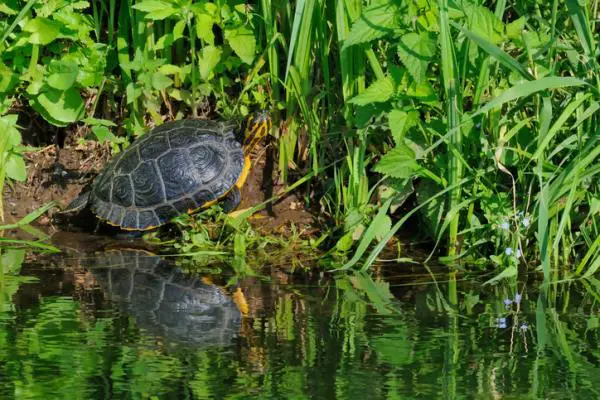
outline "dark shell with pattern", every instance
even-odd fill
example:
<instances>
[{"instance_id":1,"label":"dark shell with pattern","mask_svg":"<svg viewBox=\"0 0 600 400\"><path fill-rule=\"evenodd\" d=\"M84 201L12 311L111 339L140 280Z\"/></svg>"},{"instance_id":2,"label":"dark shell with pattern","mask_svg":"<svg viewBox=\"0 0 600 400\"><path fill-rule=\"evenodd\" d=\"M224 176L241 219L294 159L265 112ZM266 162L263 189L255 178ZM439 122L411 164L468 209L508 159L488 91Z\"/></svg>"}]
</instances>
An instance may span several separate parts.
<instances>
[{"instance_id":1,"label":"dark shell with pattern","mask_svg":"<svg viewBox=\"0 0 600 400\"><path fill-rule=\"evenodd\" d=\"M112 225L131 230L148 230L166 223L175 216L200 208L208 202L218 199L228 193L239 179L244 166L244 156L241 144L236 140L234 130L236 126L230 123L204 120L186 120L166 123L146 134L113 159L93 182L89 198L91 210L102 219Z\"/></svg>"}]
</instances>

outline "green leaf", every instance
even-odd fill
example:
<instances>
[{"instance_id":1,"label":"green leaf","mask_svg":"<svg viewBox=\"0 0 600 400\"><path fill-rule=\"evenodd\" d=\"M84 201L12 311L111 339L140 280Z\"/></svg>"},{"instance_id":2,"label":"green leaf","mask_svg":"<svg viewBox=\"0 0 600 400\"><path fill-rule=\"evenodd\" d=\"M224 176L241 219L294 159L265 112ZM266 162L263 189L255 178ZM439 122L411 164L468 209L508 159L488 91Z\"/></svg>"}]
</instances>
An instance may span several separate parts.
<instances>
[{"instance_id":1,"label":"green leaf","mask_svg":"<svg viewBox=\"0 0 600 400\"><path fill-rule=\"evenodd\" d=\"M215 21L212 16L205 14L200 15L196 16L196 32L198 37L204 40L213 46L215 37L212 29Z\"/></svg>"},{"instance_id":2,"label":"green leaf","mask_svg":"<svg viewBox=\"0 0 600 400\"><path fill-rule=\"evenodd\" d=\"M173 32L173 40L175 41L183 37L183 33L185 29L185 22L186 21L182 20L178 22L174 25Z\"/></svg>"},{"instance_id":3,"label":"green leaf","mask_svg":"<svg viewBox=\"0 0 600 400\"><path fill-rule=\"evenodd\" d=\"M399 145L403 143L403 139L407 131L418 123L419 116L419 112L415 110L411 110L407 111L395 109L388 114L388 118L389 124L395 144Z\"/></svg>"},{"instance_id":4,"label":"green leaf","mask_svg":"<svg viewBox=\"0 0 600 400\"><path fill-rule=\"evenodd\" d=\"M166 8L171 8L172 4L166 1L158 0L145 0L136 3L132 8L148 13L162 10Z\"/></svg>"},{"instance_id":5,"label":"green leaf","mask_svg":"<svg viewBox=\"0 0 600 400\"><path fill-rule=\"evenodd\" d=\"M30 33L29 42L33 44L45 45L50 43L57 38L61 26L58 22L42 17L37 17L27 22L23 29L23 30Z\"/></svg>"},{"instance_id":6,"label":"green leaf","mask_svg":"<svg viewBox=\"0 0 600 400\"><path fill-rule=\"evenodd\" d=\"M450 24L461 31L466 36L477 44L482 49L506 67L523 76L526 80L534 80L534 78L527 70L527 69L516 60L497 46L487 40L476 33L470 31L455 23L450 20Z\"/></svg>"},{"instance_id":7,"label":"green leaf","mask_svg":"<svg viewBox=\"0 0 600 400\"><path fill-rule=\"evenodd\" d=\"M245 26L242 26L235 29L229 29L225 30L225 38L229 43L234 52L239 56L241 60L247 64L251 64L254 60L256 49L256 39L252 30Z\"/></svg>"},{"instance_id":8,"label":"green leaf","mask_svg":"<svg viewBox=\"0 0 600 400\"><path fill-rule=\"evenodd\" d=\"M4 94L6 93L10 93L19 83L18 75L16 74L9 68L0 61L0 93Z\"/></svg>"},{"instance_id":9,"label":"green leaf","mask_svg":"<svg viewBox=\"0 0 600 400\"><path fill-rule=\"evenodd\" d=\"M115 137L106 126L93 126L91 129L94 134L99 142L105 142L103 141L108 140L112 141Z\"/></svg>"},{"instance_id":10,"label":"green leaf","mask_svg":"<svg viewBox=\"0 0 600 400\"><path fill-rule=\"evenodd\" d=\"M396 26L395 20L397 11L397 6L393 4L389 3L387 4L378 4L365 8L362 14L353 24L350 31L343 43L342 50L354 45L369 42L373 40L390 34Z\"/></svg>"},{"instance_id":11,"label":"green leaf","mask_svg":"<svg viewBox=\"0 0 600 400\"><path fill-rule=\"evenodd\" d=\"M391 98L394 93L394 85L393 81L389 76L384 79L380 79L371 84L364 92L360 94L349 100L349 104L350 103L361 106L373 103L381 102L385 102Z\"/></svg>"},{"instance_id":12,"label":"green leaf","mask_svg":"<svg viewBox=\"0 0 600 400\"><path fill-rule=\"evenodd\" d=\"M82 120L82 122L88 125L95 126L97 126L116 127L117 125L116 123L110 120L93 118L89 117Z\"/></svg>"},{"instance_id":13,"label":"green leaf","mask_svg":"<svg viewBox=\"0 0 600 400\"><path fill-rule=\"evenodd\" d=\"M139 3L135 4L132 8L142 11L146 13L145 19L156 20L161 20L169 17L175 14L177 10L173 8L171 3L165 1L155 0L146 0Z\"/></svg>"},{"instance_id":14,"label":"green leaf","mask_svg":"<svg viewBox=\"0 0 600 400\"><path fill-rule=\"evenodd\" d=\"M413 32L403 35L400 39L398 46L398 54L401 61L406 67L408 71L417 82L421 82L425 80L428 66L436 52L437 48L437 36L432 32L425 31L418 34Z\"/></svg>"},{"instance_id":15,"label":"green leaf","mask_svg":"<svg viewBox=\"0 0 600 400\"><path fill-rule=\"evenodd\" d=\"M196 32L198 37L210 44L214 46L214 41L215 37L212 29L214 24L218 23L217 6L212 3L200 2L192 5L191 9L195 16Z\"/></svg>"},{"instance_id":16,"label":"green leaf","mask_svg":"<svg viewBox=\"0 0 600 400\"><path fill-rule=\"evenodd\" d=\"M59 91L55 89L51 89L43 92L33 99L33 108L41 114L49 122L58 126L64 126L78 120L83 116L84 108L84 103L77 89L73 88L64 91Z\"/></svg>"},{"instance_id":17,"label":"green leaf","mask_svg":"<svg viewBox=\"0 0 600 400\"><path fill-rule=\"evenodd\" d=\"M21 181L25 181L26 177L26 168L25 163L23 159L20 155L10 153L6 161L5 166L6 176L14 180Z\"/></svg>"},{"instance_id":18,"label":"green leaf","mask_svg":"<svg viewBox=\"0 0 600 400\"><path fill-rule=\"evenodd\" d=\"M504 26L502 21L488 8L484 6L468 4L463 10L467 18L469 29L490 42L496 44L503 42Z\"/></svg>"},{"instance_id":19,"label":"green leaf","mask_svg":"<svg viewBox=\"0 0 600 400\"><path fill-rule=\"evenodd\" d=\"M435 103L439 101L436 91L427 80L423 80L425 81L419 82L413 81L406 89L405 95L416 98L423 103L427 103L431 104Z\"/></svg>"},{"instance_id":20,"label":"green leaf","mask_svg":"<svg viewBox=\"0 0 600 400\"><path fill-rule=\"evenodd\" d=\"M72 87L76 80L79 70L77 64L73 61L66 61L52 60L47 68L50 75L47 80L48 85L53 88L64 91Z\"/></svg>"},{"instance_id":21,"label":"green leaf","mask_svg":"<svg viewBox=\"0 0 600 400\"><path fill-rule=\"evenodd\" d=\"M17 15L19 11L18 11L20 8L18 3L17 0L3 0L5 1L0 1L0 13L3 13L9 15Z\"/></svg>"},{"instance_id":22,"label":"green leaf","mask_svg":"<svg viewBox=\"0 0 600 400\"><path fill-rule=\"evenodd\" d=\"M152 86L157 90L163 90L169 87L174 83L173 80L168 77L162 73L157 71L152 76Z\"/></svg>"},{"instance_id":23,"label":"green leaf","mask_svg":"<svg viewBox=\"0 0 600 400\"><path fill-rule=\"evenodd\" d=\"M384 155L374 168L375 171L384 175L396 178L411 178L419 168L416 158L416 153L411 148L406 145L401 145L396 147Z\"/></svg>"},{"instance_id":24,"label":"green leaf","mask_svg":"<svg viewBox=\"0 0 600 400\"><path fill-rule=\"evenodd\" d=\"M506 34L509 39L515 39L520 38L522 30L523 30L527 21L527 17L521 17L514 21L513 21L506 25Z\"/></svg>"},{"instance_id":25,"label":"green leaf","mask_svg":"<svg viewBox=\"0 0 600 400\"><path fill-rule=\"evenodd\" d=\"M221 60L221 56L222 52L221 48L211 45L203 47L199 55L199 66L201 78L204 80L208 80L211 73Z\"/></svg>"}]
</instances>

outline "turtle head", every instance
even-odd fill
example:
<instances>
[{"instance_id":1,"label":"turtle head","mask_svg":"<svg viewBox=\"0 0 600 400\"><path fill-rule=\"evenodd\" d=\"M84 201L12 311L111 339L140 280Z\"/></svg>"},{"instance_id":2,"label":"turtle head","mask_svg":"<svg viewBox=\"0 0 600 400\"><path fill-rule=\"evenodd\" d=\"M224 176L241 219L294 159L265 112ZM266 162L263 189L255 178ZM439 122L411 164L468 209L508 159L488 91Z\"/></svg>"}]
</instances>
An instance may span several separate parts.
<instances>
[{"instance_id":1,"label":"turtle head","mask_svg":"<svg viewBox=\"0 0 600 400\"><path fill-rule=\"evenodd\" d=\"M272 126L272 121L268 112L263 110L255 113L248 116L245 122L244 136L243 141L244 153L248 154L263 138L267 136Z\"/></svg>"}]
</instances>

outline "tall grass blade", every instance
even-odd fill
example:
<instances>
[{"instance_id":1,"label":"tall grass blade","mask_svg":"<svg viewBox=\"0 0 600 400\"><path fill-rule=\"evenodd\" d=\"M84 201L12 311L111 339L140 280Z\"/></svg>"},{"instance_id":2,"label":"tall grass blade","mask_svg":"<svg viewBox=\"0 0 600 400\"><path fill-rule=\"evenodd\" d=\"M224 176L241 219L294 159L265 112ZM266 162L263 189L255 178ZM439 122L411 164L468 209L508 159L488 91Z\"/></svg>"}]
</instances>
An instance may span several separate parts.
<instances>
[{"instance_id":1,"label":"tall grass blade","mask_svg":"<svg viewBox=\"0 0 600 400\"><path fill-rule=\"evenodd\" d=\"M572 21L585 54L589 57L593 57L595 53L595 45L592 33L590 29L590 23L588 13L585 7L586 2L581 2L577 0L566 0L567 10Z\"/></svg>"},{"instance_id":2,"label":"tall grass blade","mask_svg":"<svg viewBox=\"0 0 600 400\"><path fill-rule=\"evenodd\" d=\"M471 118L487 112L495 108L498 108L507 102L526 97L544 90L555 89L567 87L587 86L595 90L594 88L584 81L580 79L572 77L546 77L534 81L521 83L518 85L510 88L494 99L484 105L471 115Z\"/></svg>"},{"instance_id":3,"label":"tall grass blade","mask_svg":"<svg viewBox=\"0 0 600 400\"><path fill-rule=\"evenodd\" d=\"M471 31L452 21L449 21L451 25L459 30L466 36L478 45L483 50L495 59L501 64L513 71L519 74L528 80L534 80L535 78L528 72L526 68L498 47L476 33Z\"/></svg>"},{"instance_id":4,"label":"tall grass blade","mask_svg":"<svg viewBox=\"0 0 600 400\"><path fill-rule=\"evenodd\" d=\"M447 0L438 0L440 14L439 18L441 51L441 64L445 94L445 98L447 117L447 130L453 130L460 126L462 101L458 86L458 70L453 41L450 31ZM448 154L449 160L449 184L454 187L449 196L449 209L456 209L461 199L461 186L456 184L463 178L463 166L461 160L457 155L462 151L462 131L458 128L450 137ZM449 257L457 253L458 246L458 234L460 218L460 213L456 212L451 221L449 227L448 252Z\"/></svg>"}]
</instances>

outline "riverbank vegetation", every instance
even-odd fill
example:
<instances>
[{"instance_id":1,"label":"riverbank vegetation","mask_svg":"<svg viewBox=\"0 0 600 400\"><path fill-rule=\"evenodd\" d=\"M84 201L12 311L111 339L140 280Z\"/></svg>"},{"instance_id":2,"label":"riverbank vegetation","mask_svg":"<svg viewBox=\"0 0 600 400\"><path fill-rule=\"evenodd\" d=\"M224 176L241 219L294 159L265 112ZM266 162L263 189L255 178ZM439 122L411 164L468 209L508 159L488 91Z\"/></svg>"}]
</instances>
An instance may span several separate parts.
<instances>
[{"instance_id":1,"label":"riverbank vegetation","mask_svg":"<svg viewBox=\"0 0 600 400\"><path fill-rule=\"evenodd\" d=\"M501 277L515 276L518 264L539 267L548 278L554 268L568 268L577 276L593 274L600 266L598 224L600 205L598 173L600 69L598 62L597 1L521 1L324 0L196 1L186 0L34 1L0 1L0 124L3 134L0 138L0 183L26 179L20 130L22 111L31 109L59 132L69 132L73 126L86 127L85 140L109 141L114 152L165 120L193 117L240 118L255 109L270 109L275 122L271 137L279 180L290 186L296 183L307 208L317 211L328 221L324 235L314 243L326 249L347 268L370 268L393 236L408 226L419 226L418 233L432 241L433 254L444 262L495 263Z\"/></svg>"}]
</instances>

